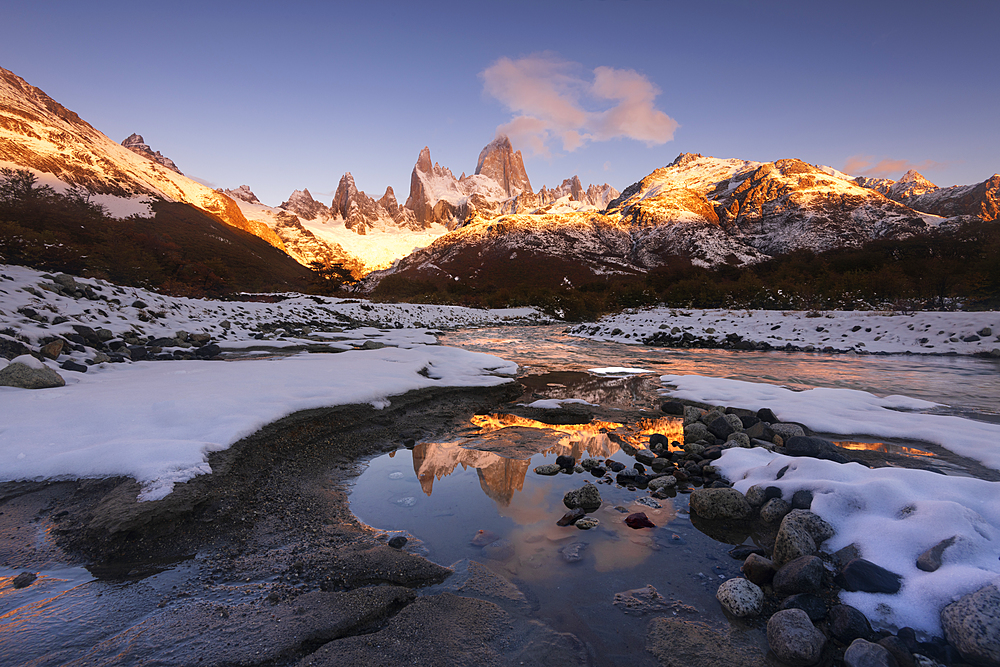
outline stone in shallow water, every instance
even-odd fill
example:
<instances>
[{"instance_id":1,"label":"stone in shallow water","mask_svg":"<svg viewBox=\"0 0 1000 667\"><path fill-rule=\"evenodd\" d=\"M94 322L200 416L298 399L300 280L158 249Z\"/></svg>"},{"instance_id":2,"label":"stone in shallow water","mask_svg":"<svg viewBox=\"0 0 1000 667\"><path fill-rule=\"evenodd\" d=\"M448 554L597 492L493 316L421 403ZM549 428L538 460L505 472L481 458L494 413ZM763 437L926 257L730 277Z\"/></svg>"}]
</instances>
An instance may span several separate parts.
<instances>
[{"instance_id":1,"label":"stone in shallow water","mask_svg":"<svg viewBox=\"0 0 1000 667\"><path fill-rule=\"evenodd\" d=\"M570 509L574 509L579 507L588 510L593 510L597 509L601 506L602 500L597 487L589 483L578 489L570 491L565 494L563 500L565 506Z\"/></svg>"},{"instance_id":2,"label":"stone in shallow water","mask_svg":"<svg viewBox=\"0 0 1000 667\"><path fill-rule=\"evenodd\" d=\"M600 523L598 519L591 517L584 517L576 522L574 525L578 528L582 530L588 530L595 527Z\"/></svg>"},{"instance_id":3,"label":"stone in shallow water","mask_svg":"<svg viewBox=\"0 0 1000 667\"><path fill-rule=\"evenodd\" d=\"M741 569L745 577L756 585L760 586L770 583L774 577L776 570L772 561L764 556L754 553L750 553L746 558Z\"/></svg>"},{"instance_id":4,"label":"stone in shallow water","mask_svg":"<svg viewBox=\"0 0 1000 667\"><path fill-rule=\"evenodd\" d=\"M553 464L545 464L534 467L534 473L541 475L547 475L549 476L558 474L562 469L559 465Z\"/></svg>"},{"instance_id":5,"label":"stone in shallow water","mask_svg":"<svg viewBox=\"0 0 1000 667\"><path fill-rule=\"evenodd\" d=\"M566 526L571 525L586 515L585 509L580 508L576 508L564 514L557 522L557 526Z\"/></svg>"},{"instance_id":6,"label":"stone in shallow water","mask_svg":"<svg viewBox=\"0 0 1000 667\"><path fill-rule=\"evenodd\" d=\"M499 535L491 531L485 530L478 530L471 540L471 545L483 547L501 538Z\"/></svg>"},{"instance_id":7,"label":"stone in shallow water","mask_svg":"<svg viewBox=\"0 0 1000 667\"><path fill-rule=\"evenodd\" d=\"M821 587L824 570L823 562L817 556L802 556L787 563L780 568L774 576L772 584L776 593L780 596L802 593L810 593L817 592Z\"/></svg>"},{"instance_id":8,"label":"stone in shallow water","mask_svg":"<svg viewBox=\"0 0 1000 667\"><path fill-rule=\"evenodd\" d=\"M567 562L579 562L583 557L583 550L586 548L587 544L583 542L575 542L564 546L559 549L559 552L563 560Z\"/></svg>"},{"instance_id":9,"label":"stone in shallow water","mask_svg":"<svg viewBox=\"0 0 1000 667\"><path fill-rule=\"evenodd\" d=\"M690 509L696 514L705 519L742 519L750 514L751 508L743 494L732 488L697 489L690 496Z\"/></svg>"},{"instance_id":10,"label":"stone in shallow water","mask_svg":"<svg viewBox=\"0 0 1000 667\"><path fill-rule=\"evenodd\" d=\"M762 651L735 632L724 633L711 628L703 623L668 617L655 618L650 622L646 643L646 649L657 658L661 665L672 667L757 667L765 663Z\"/></svg>"},{"instance_id":11,"label":"stone in shallow water","mask_svg":"<svg viewBox=\"0 0 1000 667\"><path fill-rule=\"evenodd\" d=\"M515 553L514 546L510 541L503 538L501 538L483 547L483 552L486 557L493 560L504 561L508 560L513 557Z\"/></svg>"},{"instance_id":12,"label":"stone in shallow water","mask_svg":"<svg viewBox=\"0 0 1000 667\"><path fill-rule=\"evenodd\" d=\"M726 610L736 616L742 617L759 614L763 604L763 593L760 587L745 578L734 578L723 582L717 590L716 597Z\"/></svg>"},{"instance_id":13,"label":"stone in shallow water","mask_svg":"<svg viewBox=\"0 0 1000 667\"><path fill-rule=\"evenodd\" d=\"M655 528L655 524L653 524L643 512L638 512L629 515L625 520L625 524L632 529L649 528Z\"/></svg>"}]
</instances>

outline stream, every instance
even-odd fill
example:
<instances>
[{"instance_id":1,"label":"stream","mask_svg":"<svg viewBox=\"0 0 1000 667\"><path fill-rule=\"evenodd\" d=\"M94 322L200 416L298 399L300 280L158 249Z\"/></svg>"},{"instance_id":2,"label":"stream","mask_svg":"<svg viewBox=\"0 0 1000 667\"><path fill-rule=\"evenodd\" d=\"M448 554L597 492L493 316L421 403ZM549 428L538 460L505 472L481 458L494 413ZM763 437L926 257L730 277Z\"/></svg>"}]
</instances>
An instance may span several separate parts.
<instances>
[{"instance_id":1,"label":"stream","mask_svg":"<svg viewBox=\"0 0 1000 667\"><path fill-rule=\"evenodd\" d=\"M586 473L545 476L531 472L536 466L553 463L559 455L617 461L631 468L635 461L618 443L643 446L650 433L666 433L671 440L683 440L681 423L659 413L659 374L694 374L779 384L800 390L820 386L862 390L880 395L901 394L941 403L935 412L994 422L1000 421L999 361L966 357L829 355L806 353L681 350L604 343L565 335L561 326L463 330L441 334L440 343L497 355L519 363L525 403L542 398L574 398L615 410L640 410L646 417L633 424L606 421L579 425L551 425L502 413L475 417L468 427L442 442L424 442L371 460L350 491L351 509L362 521L391 535L408 537L407 549L462 573L475 561L513 582L525 595L531 614L562 632L573 632L585 642L597 665L656 665L645 648L646 626L655 615L681 616L731 630L767 650L761 624L726 616L713 595L720 582L739 575L741 561L728 556L734 545L754 543L750 534L705 535L692 524L684 491L662 499L614 484L597 484L604 504L590 515L600 523L589 531L555 524L566 511L562 495L596 478ZM920 458L933 455L908 443L878 442L864 438L830 437L850 448L877 448ZM656 527L633 530L624 524L625 515L642 511ZM643 374L588 373L588 368L627 367L649 371ZM448 582L427 592L455 589Z\"/></svg>"}]
</instances>

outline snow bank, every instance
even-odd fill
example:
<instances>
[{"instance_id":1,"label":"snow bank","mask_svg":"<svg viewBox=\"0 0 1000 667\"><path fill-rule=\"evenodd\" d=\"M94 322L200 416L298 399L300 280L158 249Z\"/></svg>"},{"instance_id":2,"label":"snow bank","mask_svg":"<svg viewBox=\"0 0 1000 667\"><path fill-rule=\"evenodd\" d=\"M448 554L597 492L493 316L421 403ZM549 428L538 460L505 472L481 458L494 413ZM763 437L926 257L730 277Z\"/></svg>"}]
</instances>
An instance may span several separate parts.
<instances>
[{"instance_id":1,"label":"snow bank","mask_svg":"<svg viewBox=\"0 0 1000 667\"><path fill-rule=\"evenodd\" d=\"M101 477L121 475L132 476L144 485L140 498L151 501L166 496L175 484L212 471L206 459L209 452L222 450L270 422L299 410L344 404L369 403L381 408L389 404L388 397L416 389L445 386L492 386L508 381L518 367L496 357L452 348L421 346L410 349L389 348L320 355L305 354L279 359L226 362L197 361L177 362L143 362L91 368L87 374L65 373L66 387L33 391L0 386L0 402L4 407L3 427L0 431L0 477L3 481Z\"/></svg>"},{"instance_id":2,"label":"snow bank","mask_svg":"<svg viewBox=\"0 0 1000 667\"><path fill-rule=\"evenodd\" d=\"M815 494L811 509L832 525L837 533L822 546L829 553L853 543L858 546L863 557L903 577L902 589L895 595L844 591L840 600L861 610L876 626L893 629L908 626L925 633L941 636L940 611L944 606L990 582L1000 582L1000 483L938 474L926 471L890 468L870 469L854 463L840 465L829 461L781 456L760 448L730 448L714 463L741 493L756 483L781 488L786 501L796 490L809 489ZM956 542L945 550L941 567L935 572L923 572L916 567L917 556L942 541L957 536ZM779 480L778 470L788 467Z\"/></svg>"},{"instance_id":3,"label":"snow bank","mask_svg":"<svg viewBox=\"0 0 1000 667\"><path fill-rule=\"evenodd\" d=\"M901 314L872 311L827 312L779 311L687 310L660 307L608 316L595 323L577 325L570 331L572 335L600 340L630 344L641 344L651 337L660 334L678 336L687 334L700 339L713 340L721 345L729 334L739 335L743 340L769 344L774 349L790 345L803 349L811 347L818 352L825 348L862 353L977 354L1000 350L1000 313L995 311L977 312L919 312ZM991 333L980 334L987 328Z\"/></svg>"},{"instance_id":4,"label":"snow bank","mask_svg":"<svg viewBox=\"0 0 1000 667\"><path fill-rule=\"evenodd\" d=\"M902 396L879 397L863 391L834 388L816 388L798 392L780 386L690 375L663 375L661 381L676 388L665 392L673 397L708 403L752 409L770 407L781 420L799 422L818 432L846 435L861 435L920 440L934 443L956 453L979 461L989 467L1000 470L1000 425L974 421L958 417L905 411L927 410L936 407L936 403Z\"/></svg>"}]
</instances>

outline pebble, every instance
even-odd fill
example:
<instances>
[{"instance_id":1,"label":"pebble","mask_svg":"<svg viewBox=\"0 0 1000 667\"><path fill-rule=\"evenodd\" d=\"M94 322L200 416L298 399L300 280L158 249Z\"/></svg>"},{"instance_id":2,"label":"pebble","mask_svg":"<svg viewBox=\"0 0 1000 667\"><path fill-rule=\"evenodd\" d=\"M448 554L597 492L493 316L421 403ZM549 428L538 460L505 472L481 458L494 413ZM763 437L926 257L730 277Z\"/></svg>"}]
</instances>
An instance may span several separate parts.
<instances>
[{"instance_id":1,"label":"pebble","mask_svg":"<svg viewBox=\"0 0 1000 667\"><path fill-rule=\"evenodd\" d=\"M574 525L578 528L584 530L588 530L595 527L600 523L598 519L591 517L586 517L577 521Z\"/></svg>"}]
</instances>

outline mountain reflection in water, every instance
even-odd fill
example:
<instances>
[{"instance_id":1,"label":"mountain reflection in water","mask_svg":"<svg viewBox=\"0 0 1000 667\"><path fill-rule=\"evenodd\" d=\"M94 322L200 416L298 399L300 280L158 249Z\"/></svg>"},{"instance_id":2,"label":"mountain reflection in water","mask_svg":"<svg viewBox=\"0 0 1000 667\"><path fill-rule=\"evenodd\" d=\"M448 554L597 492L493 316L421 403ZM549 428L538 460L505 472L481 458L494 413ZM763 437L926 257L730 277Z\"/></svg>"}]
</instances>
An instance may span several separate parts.
<instances>
[{"instance_id":1,"label":"mountain reflection in water","mask_svg":"<svg viewBox=\"0 0 1000 667\"><path fill-rule=\"evenodd\" d=\"M673 442L683 442L683 427L681 419L669 417L640 420L634 428L615 422L594 421L583 424L550 424L511 414L474 415L470 423L480 428L471 441L416 444L412 453L414 471L424 493L430 497L434 482L452 474L460 464L463 470L470 468L476 469L483 492L500 505L508 506L516 492L522 491L525 478L531 466L530 456L537 454L574 457L578 462L585 457L606 459L621 451L645 449L650 434L661 433ZM531 438L531 431L527 431L527 437L518 438L507 432L503 440L481 438L497 431L510 428L543 431L540 438ZM563 435L554 440L555 433Z\"/></svg>"}]
</instances>

